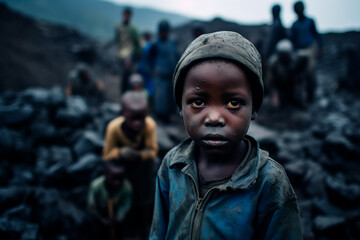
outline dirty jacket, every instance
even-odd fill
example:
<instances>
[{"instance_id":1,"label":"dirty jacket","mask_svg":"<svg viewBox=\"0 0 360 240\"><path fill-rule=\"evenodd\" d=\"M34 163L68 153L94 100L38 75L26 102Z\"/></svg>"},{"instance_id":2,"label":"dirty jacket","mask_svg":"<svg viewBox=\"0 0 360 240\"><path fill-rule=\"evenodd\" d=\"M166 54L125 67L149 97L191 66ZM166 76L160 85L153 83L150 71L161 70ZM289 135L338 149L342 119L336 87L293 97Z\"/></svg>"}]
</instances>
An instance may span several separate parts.
<instances>
[{"instance_id":1,"label":"dirty jacket","mask_svg":"<svg viewBox=\"0 0 360 240\"><path fill-rule=\"evenodd\" d=\"M267 152L259 149L257 141L251 137L247 136L252 146L256 147L256 157L247 160L239 165L228 182L209 190L203 198L199 198L197 167L194 157L195 144L191 139L187 139L171 150L165 157L158 172L156 190L155 205L150 239L245 239L302 239L302 234L298 207L294 191L282 166L269 157Z\"/></svg>"}]
</instances>

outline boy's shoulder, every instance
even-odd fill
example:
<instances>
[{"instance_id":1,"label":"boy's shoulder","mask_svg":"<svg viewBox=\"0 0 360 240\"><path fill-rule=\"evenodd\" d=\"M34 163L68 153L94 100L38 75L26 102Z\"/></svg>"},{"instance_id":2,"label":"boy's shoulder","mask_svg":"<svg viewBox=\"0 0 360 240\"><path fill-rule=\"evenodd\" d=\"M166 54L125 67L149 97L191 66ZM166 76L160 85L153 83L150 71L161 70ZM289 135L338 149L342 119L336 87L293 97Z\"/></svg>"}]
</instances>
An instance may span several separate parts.
<instances>
[{"instance_id":1,"label":"boy's shoulder","mask_svg":"<svg viewBox=\"0 0 360 240\"><path fill-rule=\"evenodd\" d=\"M101 175L92 180L90 186L91 190L96 190L104 187L105 177L104 175Z\"/></svg>"},{"instance_id":2,"label":"boy's shoulder","mask_svg":"<svg viewBox=\"0 0 360 240\"><path fill-rule=\"evenodd\" d=\"M145 118L145 126L148 127L152 127L150 128L155 127L156 127L156 123L154 119L152 117L148 116Z\"/></svg>"},{"instance_id":3,"label":"boy's shoulder","mask_svg":"<svg viewBox=\"0 0 360 240\"><path fill-rule=\"evenodd\" d=\"M125 118L123 116L119 116L111 120L108 124L108 128L112 128L117 127L124 122Z\"/></svg>"},{"instance_id":4,"label":"boy's shoulder","mask_svg":"<svg viewBox=\"0 0 360 240\"><path fill-rule=\"evenodd\" d=\"M296 196L289 179L283 166L272 158L268 157L268 160L260 170L258 178L259 182L263 187L263 192L268 193L272 195L282 196L278 198L273 198L278 200L285 199L296 199Z\"/></svg>"}]
</instances>

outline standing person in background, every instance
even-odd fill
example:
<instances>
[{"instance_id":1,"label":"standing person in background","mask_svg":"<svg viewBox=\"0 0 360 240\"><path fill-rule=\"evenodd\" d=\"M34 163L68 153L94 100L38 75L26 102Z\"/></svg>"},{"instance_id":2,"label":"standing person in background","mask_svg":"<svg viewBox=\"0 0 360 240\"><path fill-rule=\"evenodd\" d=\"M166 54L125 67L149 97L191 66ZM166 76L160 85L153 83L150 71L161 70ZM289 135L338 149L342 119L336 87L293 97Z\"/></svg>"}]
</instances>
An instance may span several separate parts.
<instances>
[{"instance_id":1,"label":"standing person in background","mask_svg":"<svg viewBox=\"0 0 360 240\"><path fill-rule=\"evenodd\" d=\"M154 107L153 109L157 119L166 123L170 121L170 116L174 109L175 103L172 97L172 74L176 65L178 58L177 48L175 42L169 38L171 29L168 21L164 20L159 23L158 28L158 39L152 46L150 50L149 61L151 71L153 76L155 88L154 97Z\"/></svg>"},{"instance_id":2,"label":"standing person in background","mask_svg":"<svg viewBox=\"0 0 360 240\"><path fill-rule=\"evenodd\" d=\"M151 106L152 104L152 100L154 92L154 85L149 66L148 61L149 57L150 49L152 45L152 35L150 32L146 32L143 34L142 41L142 53L138 66L138 72L142 75L144 82L144 86L147 91L150 103Z\"/></svg>"},{"instance_id":3,"label":"standing person in background","mask_svg":"<svg viewBox=\"0 0 360 240\"><path fill-rule=\"evenodd\" d=\"M136 28L131 23L132 10L129 8L125 8L123 12L123 22L119 24L116 29L115 41L118 45L118 56L120 67L121 80L120 89L122 93L126 91L128 87L128 79L132 72L136 72L137 66L137 62L141 56L141 52L140 37L138 32Z\"/></svg>"},{"instance_id":4,"label":"standing person in background","mask_svg":"<svg viewBox=\"0 0 360 240\"><path fill-rule=\"evenodd\" d=\"M281 7L280 5L276 4L271 9L273 20L272 24L270 25L265 39L262 48L263 66L265 71L267 67L267 63L270 57L275 51L276 44L281 40L285 38L286 38L286 32L285 28L284 28L280 17Z\"/></svg>"},{"instance_id":5,"label":"standing person in background","mask_svg":"<svg viewBox=\"0 0 360 240\"><path fill-rule=\"evenodd\" d=\"M308 101L312 102L314 99L316 84L315 72L316 66L316 58L321 55L322 51L322 40L320 35L317 30L315 22L312 18L305 16L304 11L305 7L303 1L299 1L294 4L294 12L297 14L298 18L293 24L291 28L291 35L290 35L292 43L298 55L307 57L308 61L306 70L307 74L307 89Z\"/></svg>"}]
</instances>

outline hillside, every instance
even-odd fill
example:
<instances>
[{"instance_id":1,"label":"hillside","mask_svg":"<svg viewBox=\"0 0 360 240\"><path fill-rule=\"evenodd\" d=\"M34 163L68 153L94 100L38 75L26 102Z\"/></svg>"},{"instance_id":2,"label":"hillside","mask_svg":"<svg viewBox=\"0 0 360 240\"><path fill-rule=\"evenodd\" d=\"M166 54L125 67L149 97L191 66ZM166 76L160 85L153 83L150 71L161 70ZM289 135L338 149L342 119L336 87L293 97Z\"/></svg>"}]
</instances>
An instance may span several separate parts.
<instances>
[{"instance_id":1,"label":"hillside","mask_svg":"<svg viewBox=\"0 0 360 240\"><path fill-rule=\"evenodd\" d=\"M31 0L19 0L15 1L11 0L0 0L15 10L26 14L32 17L58 24L61 24L75 29L96 39L105 41L111 39L114 33L114 28L118 22L122 20L122 9L128 5L121 5L99 0L47 0L43 1ZM137 26L139 26L140 32L147 31L155 32L157 24L163 19L168 19L173 26L178 26L192 20L187 17L177 14L169 13L148 8L133 7L133 18L132 22Z\"/></svg>"},{"instance_id":2,"label":"hillside","mask_svg":"<svg viewBox=\"0 0 360 240\"><path fill-rule=\"evenodd\" d=\"M76 47L88 45L94 45L94 42L88 38L71 29L60 26L34 20L9 10L4 4L0 3L0 39L0 51L1 55L0 62L0 92L9 89L17 90L32 86L51 87L55 85L64 86L66 77L69 71L74 65L78 59L76 57Z\"/></svg>"}]
</instances>

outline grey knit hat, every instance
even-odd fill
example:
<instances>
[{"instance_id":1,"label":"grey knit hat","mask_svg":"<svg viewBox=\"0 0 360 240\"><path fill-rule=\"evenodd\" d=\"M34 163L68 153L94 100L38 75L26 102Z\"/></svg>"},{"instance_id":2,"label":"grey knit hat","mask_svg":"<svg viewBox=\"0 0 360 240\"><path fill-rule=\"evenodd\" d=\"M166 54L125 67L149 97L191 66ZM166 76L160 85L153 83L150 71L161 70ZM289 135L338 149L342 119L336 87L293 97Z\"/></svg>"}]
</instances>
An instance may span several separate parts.
<instances>
[{"instance_id":1,"label":"grey knit hat","mask_svg":"<svg viewBox=\"0 0 360 240\"><path fill-rule=\"evenodd\" d=\"M185 75L193 63L206 59L217 58L227 59L236 62L250 70L256 77L256 82L252 83L254 111L258 111L262 103L263 97L263 88L262 71L261 58L259 53L253 44L248 40L236 32L226 31L213 32L215 33L204 34L195 39L186 49L178 62L173 75L173 88L176 104L181 108L182 87Z\"/></svg>"}]
</instances>

